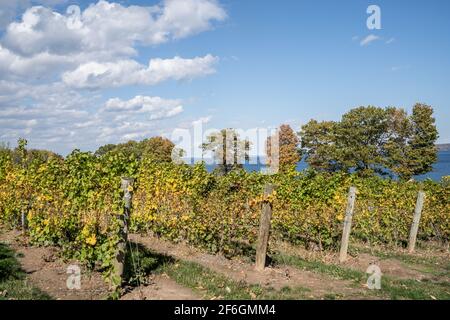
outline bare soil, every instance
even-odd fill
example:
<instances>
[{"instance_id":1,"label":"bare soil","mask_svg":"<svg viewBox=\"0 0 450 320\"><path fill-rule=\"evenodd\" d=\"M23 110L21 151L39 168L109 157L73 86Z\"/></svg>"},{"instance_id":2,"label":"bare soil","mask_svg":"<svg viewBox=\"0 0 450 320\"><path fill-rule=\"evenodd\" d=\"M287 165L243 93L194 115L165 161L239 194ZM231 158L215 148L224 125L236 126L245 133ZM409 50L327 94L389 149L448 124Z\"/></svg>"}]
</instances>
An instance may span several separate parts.
<instances>
[{"instance_id":1,"label":"bare soil","mask_svg":"<svg viewBox=\"0 0 450 320\"><path fill-rule=\"evenodd\" d=\"M362 284L356 284L351 281L336 279L326 275L303 270L288 266L267 267L263 272L256 271L253 264L249 261L241 258L229 259L219 255L212 255L182 243L175 244L150 235L130 235L130 240L140 244L155 252L183 260L198 263L204 267L234 280L277 290L287 287L309 289L306 293L308 298L319 299L332 295L341 296L347 299L380 299L380 296L372 296L370 291ZM0 241L9 244L17 253L17 257L27 275L28 281L55 299L62 300L95 300L107 298L110 292L108 286L99 272L82 270L81 290L71 290L67 288L66 282L69 276L67 272L68 266L77 262L65 261L59 257L57 248L49 247L29 247L25 238L17 231L0 231ZM203 298L195 292L177 283L166 274L149 275L148 285L132 288L122 296L122 300L197 300ZM365 272L369 265L375 263L381 268L383 274L402 279L412 279L423 280L431 277L431 273L423 270L423 265L403 261L394 258L382 259L369 253L360 253L350 256L344 266ZM311 251L284 243L273 243L273 248L285 253L299 256L306 259L319 259L326 263L337 263L337 253ZM444 270L437 276L441 280L450 281L449 274L445 272L448 265L449 257L448 251L432 248L428 250L419 250L414 257L431 259L427 262L435 261L438 266L434 270Z\"/></svg>"},{"instance_id":2,"label":"bare soil","mask_svg":"<svg viewBox=\"0 0 450 320\"><path fill-rule=\"evenodd\" d=\"M261 272L255 270L254 265L240 259L235 259L231 260L219 255L211 255L185 244L180 243L176 244L151 236L131 235L130 240L143 245L155 252L177 258L182 260L195 262L209 269L226 276L236 281L243 281L249 284L255 284L279 290L285 287L296 288L300 287L309 289L309 298L319 298L331 294L337 294L342 295L349 299L353 298L357 299L370 298L368 291L363 285L356 287L354 282L334 279L325 275L321 275L308 271L299 270L295 268L287 266L281 267L269 267Z\"/></svg>"},{"instance_id":3,"label":"bare soil","mask_svg":"<svg viewBox=\"0 0 450 320\"><path fill-rule=\"evenodd\" d=\"M433 278L433 276L425 270L424 266L419 263L407 262L392 258L381 258L373 254L364 252L359 254L348 255L347 261L342 264L345 267L360 271L365 272L371 264L375 264L379 266L383 274L391 276L400 279L411 279L421 281L421 280ZM295 255L307 259L319 260L329 264L338 264L338 252L328 252L311 251L299 246L293 246L287 243L276 243L277 250L285 253ZM419 249L413 254L409 254L409 256L421 259L431 259L436 262L433 265L433 270L442 270L441 280L450 281L450 275L445 273L445 266L450 260L450 255L447 250L440 247L434 247L431 249ZM372 248L379 251L385 251L401 255L408 255L404 249L390 248L389 249L378 247ZM364 248L360 244L358 248ZM366 250L370 251L370 249L365 247Z\"/></svg>"},{"instance_id":4,"label":"bare soil","mask_svg":"<svg viewBox=\"0 0 450 320\"><path fill-rule=\"evenodd\" d=\"M165 274L161 275L157 275L152 278L150 284L144 287L139 287L134 289L130 292L122 296L120 300L200 300L201 298L190 289L182 286L177 283Z\"/></svg>"},{"instance_id":5,"label":"bare soil","mask_svg":"<svg viewBox=\"0 0 450 320\"><path fill-rule=\"evenodd\" d=\"M64 262L58 257L56 248L50 247L35 247L27 246L19 231L10 231L0 233L0 241L8 244L17 252L17 258L26 274L29 282L51 296L52 298L60 300L92 300L105 299L108 295L108 287L99 273L93 272L88 273L81 268L81 287L79 290L75 289L69 289L66 282L70 274L67 273L67 268L71 265L76 265L76 262Z\"/></svg>"},{"instance_id":6,"label":"bare soil","mask_svg":"<svg viewBox=\"0 0 450 320\"><path fill-rule=\"evenodd\" d=\"M61 300L102 300L107 298L110 292L109 287L99 272L82 270L81 275L81 289L68 289L66 282L69 276L67 272L67 267L78 263L74 262L65 262L57 256L57 248L51 247L34 247L26 245L26 241L18 231L4 231L0 230L0 241L9 245L17 252L17 258L27 275L27 280L33 285L49 295L54 299ZM151 276L149 285L136 288L122 296L121 299L126 300L194 300L201 299L193 291L177 284L174 280L170 279L167 275L163 275Z\"/></svg>"}]
</instances>

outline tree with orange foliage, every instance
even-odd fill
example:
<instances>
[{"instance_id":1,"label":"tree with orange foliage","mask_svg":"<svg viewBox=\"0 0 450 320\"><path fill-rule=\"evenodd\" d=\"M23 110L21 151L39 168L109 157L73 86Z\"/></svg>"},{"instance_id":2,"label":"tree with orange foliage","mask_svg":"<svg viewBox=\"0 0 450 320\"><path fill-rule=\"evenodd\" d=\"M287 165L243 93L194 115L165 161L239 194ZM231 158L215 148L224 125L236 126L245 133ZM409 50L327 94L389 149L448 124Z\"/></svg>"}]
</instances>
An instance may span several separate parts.
<instances>
[{"instance_id":1,"label":"tree with orange foliage","mask_svg":"<svg viewBox=\"0 0 450 320\"><path fill-rule=\"evenodd\" d=\"M296 167L297 163L301 160L302 155L301 150L299 147L300 139L294 131L288 124L284 124L280 126L278 131L279 153L279 167L280 171L287 171ZM272 136L267 139L266 144L266 151L268 162L268 166L272 164L275 155L272 154L272 139L276 138L276 136Z\"/></svg>"}]
</instances>

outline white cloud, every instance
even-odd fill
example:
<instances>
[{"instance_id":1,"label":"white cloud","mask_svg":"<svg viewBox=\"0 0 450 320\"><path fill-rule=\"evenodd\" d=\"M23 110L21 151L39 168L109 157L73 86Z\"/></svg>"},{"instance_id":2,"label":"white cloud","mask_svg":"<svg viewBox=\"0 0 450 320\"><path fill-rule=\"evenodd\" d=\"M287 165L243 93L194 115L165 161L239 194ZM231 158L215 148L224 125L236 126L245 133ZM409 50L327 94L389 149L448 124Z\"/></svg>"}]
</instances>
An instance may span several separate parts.
<instances>
[{"instance_id":1,"label":"white cloud","mask_svg":"<svg viewBox=\"0 0 450 320\"><path fill-rule=\"evenodd\" d=\"M57 93L32 105L12 106L0 108L0 140L14 141L21 137L31 137L32 147L47 148L67 152L74 148L91 148L102 144L123 142L132 139L142 139L157 134L161 128L162 122L181 114L183 110L183 106L180 100L174 99L164 99L160 97L142 96L137 96L128 100L124 100L117 98L110 99L101 106L97 106L99 102L94 98L86 98L72 91L73 98L69 99L69 93L62 91L60 97Z\"/></svg>"},{"instance_id":2,"label":"white cloud","mask_svg":"<svg viewBox=\"0 0 450 320\"><path fill-rule=\"evenodd\" d=\"M163 8L162 9L162 15L157 19L156 23L160 31L156 39L162 38L165 42L169 37L178 38L183 38L207 30L211 28L211 20L222 21L228 17L226 13L216 0L166 0Z\"/></svg>"},{"instance_id":3,"label":"white cloud","mask_svg":"<svg viewBox=\"0 0 450 320\"><path fill-rule=\"evenodd\" d=\"M32 0L34 1L28 0L0 0L0 30L7 26L10 22L14 20L15 16L22 10L26 8L32 4L38 5L43 4L41 5L51 6L66 3L68 0Z\"/></svg>"},{"instance_id":4,"label":"white cloud","mask_svg":"<svg viewBox=\"0 0 450 320\"><path fill-rule=\"evenodd\" d=\"M80 52L108 52L112 55L122 55L129 56L137 53L134 48L135 44L152 45L163 43L173 39L184 38L212 28L212 21L222 21L227 17L226 13L216 0L166 0L162 4L152 7L132 6L126 7L119 4L101 0L95 4L92 4L83 11L71 8L67 13L61 14L49 8L38 6L27 9L23 15L21 21L12 23L8 27L3 40L4 45L13 51L22 55L33 55L44 51L53 54L74 54Z\"/></svg>"},{"instance_id":5,"label":"white cloud","mask_svg":"<svg viewBox=\"0 0 450 320\"><path fill-rule=\"evenodd\" d=\"M106 103L102 111L109 112L118 112L122 118L125 114L129 115L134 114L147 114L149 120L155 120L172 117L184 111L180 101L181 100L169 100L158 97L142 96L137 96L129 100L122 100L118 98L109 99Z\"/></svg>"},{"instance_id":6,"label":"white cloud","mask_svg":"<svg viewBox=\"0 0 450 320\"><path fill-rule=\"evenodd\" d=\"M168 59L152 58L147 65L136 62L142 47L156 45L194 35L213 28L215 22L223 21L228 16L217 0L166 0L154 6L128 6L102 0L88 6L77 17L78 7L72 7L66 12L47 7L70 2L65 0L26 0L10 1L0 0L0 141L14 142L19 137L29 138L31 147L52 149L64 153L74 148L93 149L102 144L144 138L158 134L170 127L171 118L183 113L183 106L180 100L146 96L137 96L128 100L113 98L105 102L101 91L87 91L81 89L98 89L131 85L154 85L167 80L190 80L214 73L218 58L210 54L189 59L176 56ZM21 10L25 12L16 22L12 22ZM35 4L44 5L28 7Z\"/></svg>"},{"instance_id":7,"label":"white cloud","mask_svg":"<svg viewBox=\"0 0 450 320\"><path fill-rule=\"evenodd\" d=\"M405 70L411 69L410 68L410 66L393 66L392 68L391 66L391 71L394 72Z\"/></svg>"},{"instance_id":8,"label":"white cloud","mask_svg":"<svg viewBox=\"0 0 450 320\"><path fill-rule=\"evenodd\" d=\"M380 39L380 37L372 34L369 35L363 39L361 40L360 45L362 46L366 46L375 41Z\"/></svg>"},{"instance_id":9,"label":"white cloud","mask_svg":"<svg viewBox=\"0 0 450 320\"><path fill-rule=\"evenodd\" d=\"M130 58L140 54L135 47L139 45L147 46L189 36L212 28L214 21L223 21L227 14L216 0L167 0L158 5L150 7L136 6L126 6L116 3L101 0L82 11L77 6L70 6L66 13L62 14L50 8L39 6L28 8L23 14L20 20L9 24L0 42L0 79L10 79L27 81L38 79L53 79L64 72L76 69L79 76L88 72L84 69L92 67L92 77L97 78L106 71L120 74L120 70L140 70L143 83L157 81L158 73L153 81L151 75L146 75L145 68ZM66 2L62 0L32 1L9 1L3 4L4 0L0 0L1 12L5 12L34 3L54 4ZM151 71L151 68L171 67L186 68L190 66L189 61L178 58L178 62L154 58L147 71ZM196 68L200 67L200 58L193 61L192 67ZM188 74L187 70L179 70L181 80ZM212 63L215 58L207 55L206 60ZM214 70L208 69L201 73L210 74ZM197 71L193 70L193 79Z\"/></svg>"},{"instance_id":10,"label":"white cloud","mask_svg":"<svg viewBox=\"0 0 450 320\"><path fill-rule=\"evenodd\" d=\"M54 55L44 52L35 55L31 57L25 57L15 54L0 44L0 79L20 79L28 81L38 78L40 79L44 78L49 79L53 78L66 68L76 66L73 60L69 57Z\"/></svg>"},{"instance_id":11,"label":"white cloud","mask_svg":"<svg viewBox=\"0 0 450 320\"><path fill-rule=\"evenodd\" d=\"M390 44L394 42L395 42L395 38L391 38L385 42L387 43L385 44Z\"/></svg>"},{"instance_id":12,"label":"white cloud","mask_svg":"<svg viewBox=\"0 0 450 320\"><path fill-rule=\"evenodd\" d=\"M34 4L41 4L45 6L52 6L57 5L64 4L68 2L68 0L32 0L31 2Z\"/></svg>"},{"instance_id":13,"label":"white cloud","mask_svg":"<svg viewBox=\"0 0 450 320\"><path fill-rule=\"evenodd\" d=\"M212 117L213 116L207 116L205 117L201 117L193 121L192 122L192 126L194 126L202 124L207 124L211 121Z\"/></svg>"},{"instance_id":14,"label":"white cloud","mask_svg":"<svg viewBox=\"0 0 450 320\"><path fill-rule=\"evenodd\" d=\"M171 59L151 59L147 68L133 60L120 60L116 62L107 63L91 62L80 65L77 69L64 73L62 77L64 83L72 87L79 88L96 88L115 87L140 84L150 85L154 85L167 80L190 80L215 73L214 65L219 59L209 54L203 57L196 57L192 59L184 59L179 57L175 57Z\"/></svg>"}]
</instances>

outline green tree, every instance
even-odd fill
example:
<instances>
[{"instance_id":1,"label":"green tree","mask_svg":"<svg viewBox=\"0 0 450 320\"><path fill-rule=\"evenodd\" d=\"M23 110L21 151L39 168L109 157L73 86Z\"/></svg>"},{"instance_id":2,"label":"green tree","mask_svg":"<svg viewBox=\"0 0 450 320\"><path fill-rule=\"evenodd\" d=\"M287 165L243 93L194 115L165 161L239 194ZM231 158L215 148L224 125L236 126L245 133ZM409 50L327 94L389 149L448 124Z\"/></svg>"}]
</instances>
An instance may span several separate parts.
<instances>
[{"instance_id":1,"label":"green tree","mask_svg":"<svg viewBox=\"0 0 450 320\"><path fill-rule=\"evenodd\" d=\"M212 151L214 156L215 162L218 166L216 172L220 175L225 175L235 169L243 167L243 163L249 158L248 153L250 146L250 142L246 140L241 140L238 133L233 129L223 129L220 131L209 135L201 146L203 152Z\"/></svg>"},{"instance_id":2,"label":"green tree","mask_svg":"<svg viewBox=\"0 0 450 320\"><path fill-rule=\"evenodd\" d=\"M303 125L299 134L301 138L301 146L307 162L314 169L321 171L333 172L343 170L342 164L339 160L339 154L337 144L337 139L336 135L338 123L333 121L327 121L319 122L315 120L310 120L307 124Z\"/></svg>"},{"instance_id":3,"label":"green tree","mask_svg":"<svg viewBox=\"0 0 450 320\"><path fill-rule=\"evenodd\" d=\"M95 151L94 155L98 157L102 157L103 156L107 153L111 151L112 151L117 148L117 145L113 144L107 144L102 146L101 146Z\"/></svg>"},{"instance_id":4,"label":"green tree","mask_svg":"<svg viewBox=\"0 0 450 320\"><path fill-rule=\"evenodd\" d=\"M410 160L410 148L409 143L412 133L412 123L405 110L392 108L389 111L388 137L383 150L385 160L384 165L394 174L402 178L409 178L412 176Z\"/></svg>"},{"instance_id":5,"label":"green tree","mask_svg":"<svg viewBox=\"0 0 450 320\"><path fill-rule=\"evenodd\" d=\"M386 152L386 162L389 169L403 180L410 180L413 176L424 174L432 170L432 166L437 160L437 152L436 141L438 137L438 133L433 116L433 111L432 107L424 104L416 104L413 108L412 114L408 117L405 111L391 112L391 133L385 148Z\"/></svg>"},{"instance_id":6,"label":"green tree","mask_svg":"<svg viewBox=\"0 0 450 320\"><path fill-rule=\"evenodd\" d=\"M432 166L437 160L437 151L436 142L438 138L438 132L435 123L435 119L433 116L433 107L423 104L416 104L413 108L412 116L410 117L412 125L412 134L409 145L409 152L408 157L410 161L410 170L412 175L420 175L429 172L433 169Z\"/></svg>"},{"instance_id":7,"label":"green tree","mask_svg":"<svg viewBox=\"0 0 450 320\"><path fill-rule=\"evenodd\" d=\"M108 144L100 147L95 153L96 157L101 157L110 152L117 153L122 153L128 157L133 156L137 159L141 159L144 157L150 157L157 161L166 162L171 162L172 151L175 146L171 141L165 138L161 137L153 137L139 142L135 141L129 141L125 143L115 145L113 144Z\"/></svg>"},{"instance_id":8,"label":"green tree","mask_svg":"<svg viewBox=\"0 0 450 320\"><path fill-rule=\"evenodd\" d=\"M388 120L389 110L372 106L367 107L361 107L351 110L343 116L337 128L336 137L338 152L338 160L346 170L353 169L361 175L370 175L374 173L384 174L386 171L383 165L384 160L382 151L388 134Z\"/></svg>"},{"instance_id":9,"label":"green tree","mask_svg":"<svg viewBox=\"0 0 450 320\"><path fill-rule=\"evenodd\" d=\"M0 143L0 180L3 179L6 173L6 171L5 173L7 162L8 164L12 157L12 150L10 149L8 144L4 143Z\"/></svg>"},{"instance_id":10,"label":"green tree","mask_svg":"<svg viewBox=\"0 0 450 320\"><path fill-rule=\"evenodd\" d=\"M339 122L318 122L314 120L303 126L300 134L302 139L302 147L306 154L306 158L310 166L318 170L329 171L354 171L361 175L383 174L394 174L402 179L409 179L413 176L423 174L432 170L432 165L437 159L437 149L435 145L438 135L433 116L433 109L429 106L422 104L415 104L412 114L408 116L405 110L391 107L385 109L371 106L353 109L346 113Z\"/></svg>"}]
</instances>

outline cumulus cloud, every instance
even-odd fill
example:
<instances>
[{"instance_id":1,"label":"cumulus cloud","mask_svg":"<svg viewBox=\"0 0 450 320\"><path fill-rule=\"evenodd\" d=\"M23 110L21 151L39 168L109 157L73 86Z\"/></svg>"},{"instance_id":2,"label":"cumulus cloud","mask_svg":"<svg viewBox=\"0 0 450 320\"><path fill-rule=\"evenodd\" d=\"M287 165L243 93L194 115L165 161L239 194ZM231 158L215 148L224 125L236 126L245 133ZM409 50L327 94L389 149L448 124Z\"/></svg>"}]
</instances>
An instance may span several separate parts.
<instances>
[{"instance_id":1,"label":"cumulus cloud","mask_svg":"<svg viewBox=\"0 0 450 320\"><path fill-rule=\"evenodd\" d=\"M40 4L48 6L63 4L67 2L67 0L32 0L34 1L28 0L0 0L0 30L7 26L11 21L13 21L17 14L22 10L33 4L40 5Z\"/></svg>"},{"instance_id":2,"label":"cumulus cloud","mask_svg":"<svg viewBox=\"0 0 450 320\"><path fill-rule=\"evenodd\" d=\"M172 117L184 111L180 101L181 100L173 100L163 99L159 97L141 96L137 96L129 100L122 100L118 98L109 99L106 103L102 111L109 112L118 112L122 118L124 113L128 115L143 114L147 114L149 120L155 120Z\"/></svg>"},{"instance_id":3,"label":"cumulus cloud","mask_svg":"<svg viewBox=\"0 0 450 320\"><path fill-rule=\"evenodd\" d=\"M361 40L360 45L362 46L366 46L375 41L380 39L380 37L372 34L369 35L363 39Z\"/></svg>"},{"instance_id":4,"label":"cumulus cloud","mask_svg":"<svg viewBox=\"0 0 450 320\"><path fill-rule=\"evenodd\" d=\"M216 0L166 0L162 4L151 7L133 6L126 7L119 4L101 0L95 4L91 4L83 12L77 6L70 6L66 13L62 14L42 6L30 7L23 15L21 21L12 23L8 27L3 42L8 48L22 55L31 55L45 51L51 54L74 54L80 51L87 52L109 52L116 55L129 55L137 53L134 48L135 44L151 45L160 44L173 39L184 38L212 28L214 21L223 21L226 17L226 13Z\"/></svg>"},{"instance_id":5,"label":"cumulus cloud","mask_svg":"<svg viewBox=\"0 0 450 320\"><path fill-rule=\"evenodd\" d=\"M133 60L120 60L115 62L107 63L91 62L81 65L73 71L69 71L63 74L62 79L69 86L77 88L88 88L92 89L96 88L115 87L140 84L149 85L154 85L167 80L189 80L214 73L215 72L214 65L219 59L209 54L203 57L196 57L192 59L185 59L177 56L171 59L151 59L148 66L142 65Z\"/></svg>"},{"instance_id":6,"label":"cumulus cloud","mask_svg":"<svg viewBox=\"0 0 450 320\"><path fill-rule=\"evenodd\" d=\"M214 28L215 23L227 19L227 14L217 0L165 0L154 6L127 6L117 3L101 0L81 10L76 6L70 6L64 11L60 6L56 11L51 6L70 2L65 0L24 0L10 1L0 0L0 141L14 142L18 137L30 137L32 147L53 149L64 153L75 148L93 149L102 144L144 138L164 131L170 119L183 113L183 106L180 100L141 95L128 99L113 98L105 101L102 89L124 86L141 85L151 86L169 80L181 81L190 80L214 73L218 58L210 54L191 58L181 57L151 59L147 65L137 62L142 47L159 45L169 41L185 38ZM19 11L25 12L18 18ZM94 91L82 89L100 89Z\"/></svg>"},{"instance_id":7,"label":"cumulus cloud","mask_svg":"<svg viewBox=\"0 0 450 320\"><path fill-rule=\"evenodd\" d=\"M38 102L32 105L12 106L6 106L0 109L0 140L15 140L22 136L32 136L33 146L46 148L50 142L53 148L57 148L66 152L74 148L90 148L93 144L97 145L122 142L132 139L141 139L156 134L160 128L162 121L177 116L183 112L183 105L179 99L165 99L155 96L137 96L128 100L123 100L119 98L113 98L94 109L95 104L100 102L91 97L86 98L75 92L71 92L72 97L69 99L66 89L61 95L49 96L47 100Z\"/></svg>"},{"instance_id":8,"label":"cumulus cloud","mask_svg":"<svg viewBox=\"0 0 450 320\"><path fill-rule=\"evenodd\" d=\"M47 52L43 52L30 57L25 57L15 54L0 44L0 79L3 80L8 79L17 80L21 79L27 81L37 78L42 79L42 78L51 79L58 75L64 70L70 67L77 67L75 61L69 57L54 55L52 55Z\"/></svg>"},{"instance_id":9,"label":"cumulus cloud","mask_svg":"<svg viewBox=\"0 0 450 320\"><path fill-rule=\"evenodd\" d=\"M212 117L213 116L204 116L206 117L201 117L193 121L192 122L192 126L200 125L204 124L208 124L211 121Z\"/></svg>"},{"instance_id":10,"label":"cumulus cloud","mask_svg":"<svg viewBox=\"0 0 450 320\"><path fill-rule=\"evenodd\" d=\"M163 39L164 42L171 37L176 38L183 38L207 30L211 28L211 20L223 21L227 17L226 13L216 0L185 0L181 1L177 0L166 0L161 15L156 21L158 27L159 33L155 39Z\"/></svg>"}]
</instances>

